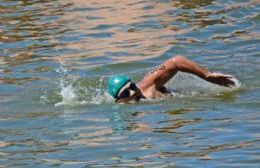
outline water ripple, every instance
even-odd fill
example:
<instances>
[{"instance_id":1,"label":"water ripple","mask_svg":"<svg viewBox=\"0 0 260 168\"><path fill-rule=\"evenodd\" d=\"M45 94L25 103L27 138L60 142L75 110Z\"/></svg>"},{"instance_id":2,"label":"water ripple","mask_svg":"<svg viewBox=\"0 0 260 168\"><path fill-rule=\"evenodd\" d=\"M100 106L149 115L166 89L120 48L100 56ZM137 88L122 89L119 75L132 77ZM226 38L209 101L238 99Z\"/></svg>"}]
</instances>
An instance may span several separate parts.
<instances>
[{"instance_id":1,"label":"water ripple","mask_svg":"<svg viewBox=\"0 0 260 168\"><path fill-rule=\"evenodd\" d=\"M258 167L259 139L259 97L260 89L259 28L259 0L195 0L191 1L183 0L170 1L166 0L134 0L130 1L108 0L72 0L54 1L48 0L20 1L1 0L0 8L0 163L2 167L84 167L232 167ZM241 87L235 89L227 90L202 82L191 76L180 73L168 84L181 91L164 99L123 105L115 104L105 89L106 77L120 73L129 75L138 81L151 68L174 55L183 55L206 66L210 70L233 74L241 83Z\"/></svg>"}]
</instances>

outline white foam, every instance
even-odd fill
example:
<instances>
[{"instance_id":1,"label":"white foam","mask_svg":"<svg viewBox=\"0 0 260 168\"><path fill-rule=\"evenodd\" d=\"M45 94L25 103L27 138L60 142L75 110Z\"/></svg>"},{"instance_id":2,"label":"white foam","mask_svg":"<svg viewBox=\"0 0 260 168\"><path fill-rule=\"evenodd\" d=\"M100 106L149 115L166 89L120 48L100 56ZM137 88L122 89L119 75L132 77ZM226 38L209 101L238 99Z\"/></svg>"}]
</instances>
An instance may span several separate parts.
<instances>
[{"instance_id":1,"label":"white foam","mask_svg":"<svg viewBox=\"0 0 260 168\"><path fill-rule=\"evenodd\" d=\"M112 97L106 92L105 87L105 82L104 77L102 77L95 81L94 82L87 79L81 79L81 78L71 74L69 74L69 71L64 67L58 67L60 68L56 71L60 74L60 79L59 79L57 84L59 88L59 94L61 97L61 101L57 102L54 106L73 106L89 104L101 104L113 101Z\"/></svg>"},{"instance_id":2,"label":"white foam","mask_svg":"<svg viewBox=\"0 0 260 168\"><path fill-rule=\"evenodd\" d=\"M203 80L196 76L186 73L178 73L177 75L168 82L166 86L169 88L171 88L173 90L172 95L175 96L185 95L188 96L194 96L200 94L216 94L222 92L230 92L239 89L241 86L241 82L240 84L239 80L232 76L232 80L234 81L235 85L231 87L226 87L210 83L204 80Z\"/></svg>"},{"instance_id":3,"label":"white foam","mask_svg":"<svg viewBox=\"0 0 260 168\"><path fill-rule=\"evenodd\" d=\"M84 101L79 101L78 99L78 95L76 93L75 89L72 84L71 82L68 86L66 86L62 85L61 88L60 94L62 97L62 101L55 104L55 106L68 105L75 105L87 103Z\"/></svg>"}]
</instances>

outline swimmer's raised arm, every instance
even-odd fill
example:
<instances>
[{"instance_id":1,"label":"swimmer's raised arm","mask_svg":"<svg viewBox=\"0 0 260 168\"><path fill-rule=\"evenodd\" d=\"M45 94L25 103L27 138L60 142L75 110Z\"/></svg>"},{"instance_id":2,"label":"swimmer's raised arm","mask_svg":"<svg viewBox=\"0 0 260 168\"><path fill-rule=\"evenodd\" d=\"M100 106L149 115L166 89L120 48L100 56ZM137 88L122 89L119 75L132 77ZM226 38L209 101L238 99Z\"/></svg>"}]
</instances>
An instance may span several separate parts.
<instances>
[{"instance_id":1,"label":"swimmer's raised arm","mask_svg":"<svg viewBox=\"0 0 260 168\"><path fill-rule=\"evenodd\" d=\"M197 76L209 82L224 86L228 86L236 84L231 80L232 76L219 73L212 73L205 68L194 62L185 58L186 57L180 56L176 56L169 59L162 64L157 68L156 69L149 72L140 83L149 86L155 85L157 87L162 87L179 71L189 73Z\"/></svg>"},{"instance_id":2,"label":"swimmer's raised arm","mask_svg":"<svg viewBox=\"0 0 260 168\"><path fill-rule=\"evenodd\" d=\"M164 96L167 91L164 85L179 71L189 73L197 76L209 82L223 86L228 87L235 84L232 76L219 73L213 73L209 71L205 68L196 63L181 56L176 56L169 59L155 69L146 74L146 75L141 82L137 84L129 78L125 76L117 76L111 77L108 81L108 91L116 100L116 102L122 103L134 101L139 101L140 99L151 98L156 98Z\"/></svg>"}]
</instances>

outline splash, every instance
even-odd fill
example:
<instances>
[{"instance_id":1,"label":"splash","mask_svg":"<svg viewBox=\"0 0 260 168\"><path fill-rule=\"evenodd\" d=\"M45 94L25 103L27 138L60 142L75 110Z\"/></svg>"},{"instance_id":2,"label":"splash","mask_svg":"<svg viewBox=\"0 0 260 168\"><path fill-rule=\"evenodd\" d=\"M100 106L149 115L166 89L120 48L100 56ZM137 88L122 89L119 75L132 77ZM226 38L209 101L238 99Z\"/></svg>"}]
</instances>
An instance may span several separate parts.
<instances>
[{"instance_id":1,"label":"splash","mask_svg":"<svg viewBox=\"0 0 260 168\"><path fill-rule=\"evenodd\" d=\"M190 97L198 95L214 95L219 94L225 92L231 92L237 90L241 87L241 84L239 80L232 76L232 80L234 81L235 85L231 87L225 87L210 83L204 80L203 80L196 76L186 73L181 72L177 74L174 78L169 81L166 86L169 87L172 94L170 95L181 97L186 97L186 96Z\"/></svg>"},{"instance_id":2,"label":"splash","mask_svg":"<svg viewBox=\"0 0 260 168\"><path fill-rule=\"evenodd\" d=\"M60 102L55 103L55 106L73 106L89 104L103 104L109 102L111 102L112 99L110 95L106 92L105 87L105 79L106 78L102 77L98 79L82 79L81 77L74 75L70 74L69 70L64 66L62 66L57 69L57 71L60 75L59 79L57 83L59 90L58 94L61 98Z\"/></svg>"},{"instance_id":3,"label":"splash","mask_svg":"<svg viewBox=\"0 0 260 168\"><path fill-rule=\"evenodd\" d=\"M62 79L60 82L60 90L61 88L60 94L62 97L62 101L55 104L55 106L66 105L83 104L87 103L84 101L79 101L79 98L76 92L76 90L74 86L73 87L73 82L66 84Z\"/></svg>"}]
</instances>

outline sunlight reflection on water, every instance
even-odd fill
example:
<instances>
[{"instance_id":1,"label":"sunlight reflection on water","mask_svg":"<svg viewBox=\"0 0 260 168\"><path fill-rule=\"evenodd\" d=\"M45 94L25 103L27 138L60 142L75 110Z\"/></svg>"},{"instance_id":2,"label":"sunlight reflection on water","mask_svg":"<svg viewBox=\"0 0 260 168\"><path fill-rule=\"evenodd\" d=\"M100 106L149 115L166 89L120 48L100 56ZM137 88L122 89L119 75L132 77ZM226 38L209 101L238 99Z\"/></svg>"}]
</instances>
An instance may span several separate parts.
<instances>
[{"instance_id":1,"label":"sunlight reflection on water","mask_svg":"<svg viewBox=\"0 0 260 168\"><path fill-rule=\"evenodd\" d=\"M259 1L255 0L192 0L173 1L163 0L146 1L141 0L123 1L115 0L85 1L79 0L47 1L21 1L0 0L0 166L7 167L47 167L51 166L72 167L213 167L258 167L259 121L260 65L259 48ZM204 82L188 74L178 74L168 85L180 92L163 99L144 101L137 104L116 104L106 92L105 87L107 77L118 73L129 75L136 81L140 80L144 74L164 60L178 53L202 64L211 70L232 74L241 82L235 90L227 90Z\"/></svg>"}]
</instances>

